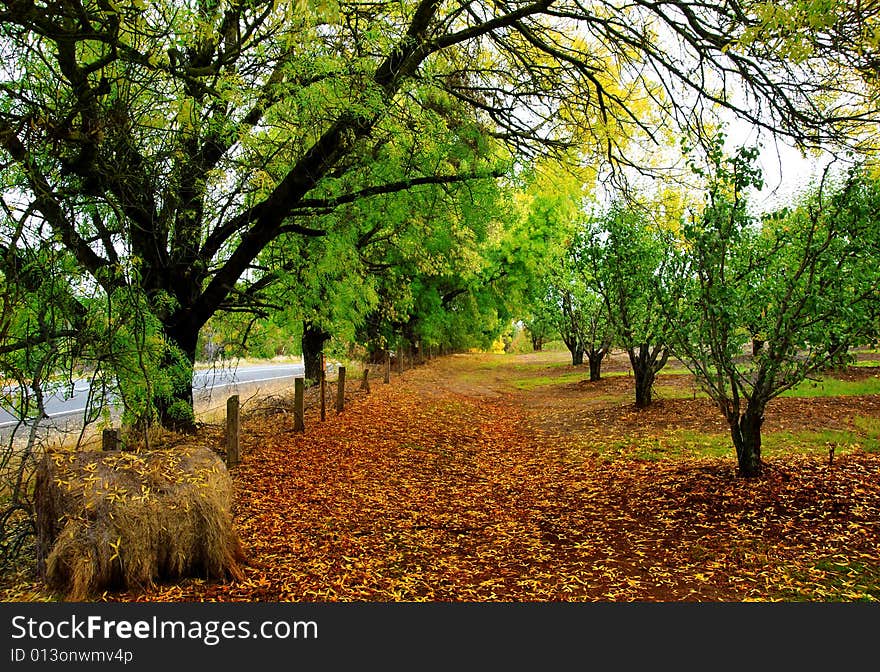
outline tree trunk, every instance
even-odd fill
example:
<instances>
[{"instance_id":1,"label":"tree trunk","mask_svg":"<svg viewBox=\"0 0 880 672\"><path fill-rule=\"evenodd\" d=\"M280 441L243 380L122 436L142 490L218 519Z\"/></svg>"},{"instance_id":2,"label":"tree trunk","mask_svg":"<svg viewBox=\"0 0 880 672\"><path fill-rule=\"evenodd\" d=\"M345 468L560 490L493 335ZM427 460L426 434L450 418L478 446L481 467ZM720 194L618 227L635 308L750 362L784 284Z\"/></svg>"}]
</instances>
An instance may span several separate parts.
<instances>
[{"instance_id":1,"label":"tree trunk","mask_svg":"<svg viewBox=\"0 0 880 672\"><path fill-rule=\"evenodd\" d=\"M539 336L531 335L531 341L532 347L534 352L542 351L543 347L543 338Z\"/></svg>"},{"instance_id":2,"label":"tree trunk","mask_svg":"<svg viewBox=\"0 0 880 672\"><path fill-rule=\"evenodd\" d=\"M313 385L319 382L322 368L321 357L325 342L330 339L330 334L319 327L316 327L308 323L304 323L303 327L302 346L304 365L304 378Z\"/></svg>"},{"instance_id":3,"label":"tree trunk","mask_svg":"<svg viewBox=\"0 0 880 672\"><path fill-rule=\"evenodd\" d=\"M584 349L577 339L573 338L563 338L564 343L571 353L572 363L573 366L578 366L583 364Z\"/></svg>"},{"instance_id":4,"label":"tree trunk","mask_svg":"<svg viewBox=\"0 0 880 672\"><path fill-rule=\"evenodd\" d=\"M165 328L166 337L175 348L167 348L163 360L163 372L171 378L171 395L156 395L153 400L159 423L165 428L175 431L192 432L195 428L193 389L193 376L199 330L169 326Z\"/></svg>"},{"instance_id":5,"label":"tree trunk","mask_svg":"<svg viewBox=\"0 0 880 672\"><path fill-rule=\"evenodd\" d=\"M834 334L829 335L829 344L828 348L829 358L829 368L832 370L845 370L848 365L848 345Z\"/></svg>"},{"instance_id":6,"label":"tree trunk","mask_svg":"<svg viewBox=\"0 0 880 672\"><path fill-rule=\"evenodd\" d=\"M604 350L597 351L591 350L586 353L588 358L590 370L590 381L593 382L599 381L601 377L601 364L605 354Z\"/></svg>"},{"instance_id":7,"label":"tree trunk","mask_svg":"<svg viewBox=\"0 0 880 672\"><path fill-rule=\"evenodd\" d=\"M763 340L756 338L752 338L752 357L757 356L763 348L765 342Z\"/></svg>"},{"instance_id":8,"label":"tree trunk","mask_svg":"<svg viewBox=\"0 0 880 672\"><path fill-rule=\"evenodd\" d=\"M642 344L637 349L631 347L627 349L635 381L636 407L640 409L648 407L652 402L653 386L657 372L663 368L668 360L669 352L665 347Z\"/></svg>"},{"instance_id":9,"label":"tree trunk","mask_svg":"<svg viewBox=\"0 0 880 672\"><path fill-rule=\"evenodd\" d=\"M369 364L380 365L384 364L390 352L385 348L379 347L375 347L370 349L366 360Z\"/></svg>"},{"instance_id":10,"label":"tree trunk","mask_svg":"<svg viewBox=\"0 0 880 672\"><path fill-rule=\"evenodd\" d=\"M635 386L635 406L640 409L647 408L652 403L653 387L655 376L652 366L641 366L634 370Z\"/></svg>"},{"instance_id":11,"label":"tree trunk","mask_svg":"<svg viewBox=\"0 0 880 672\"><path fill-rule=\"evenodd\" d=\"M728 418L732 436L737 455L738 467L738 476L746 478L751 478L760 476L762 472L761 447L761 427L763 423L763 410L748 408L741 417L737 415Z\"/></svg>"}]
</instances>

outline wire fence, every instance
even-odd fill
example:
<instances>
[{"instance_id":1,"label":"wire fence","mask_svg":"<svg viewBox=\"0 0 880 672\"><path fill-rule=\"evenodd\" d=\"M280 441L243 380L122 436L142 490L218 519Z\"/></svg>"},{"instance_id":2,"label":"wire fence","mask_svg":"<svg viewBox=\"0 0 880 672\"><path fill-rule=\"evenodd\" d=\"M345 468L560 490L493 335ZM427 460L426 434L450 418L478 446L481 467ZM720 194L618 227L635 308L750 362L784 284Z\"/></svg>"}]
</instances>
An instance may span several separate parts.
<instances>
[{"instance_id":1,"label":"wire fence","mask_svg":"<svg viewBox=\"0 0 880 672\"><path fill-rule=\"evenodd\" d=\"M78 416L72 414L50 421L47 417L0 428L3 444L0 455L0 577L21 571L23 566L34 567L36 526L33 496L35 475L39 462L49 451L64 450L78 451L137 450L156 448L173 448L176 442L191 440L155 427L134 429L119 427L121 415L118 409L104 408L101 412ZM243 383L224 392L200 390L196 412L197 434L228 463L229 459L230 432L241 432L241 425L278 415L308 417L310 424L344 411L345 406L357 398L370 393L374 386L391 382L392 377L425 362L422 358L388 359L379 364L331 363L323 380L302 389L300 397L296 393L296 377L275 381L271 386ZM231 396L238 397L236 408L237 422L231 427L227 420ZM313 427L306 425L301 428L307 433Z\"/></svg>"}]
</instances>

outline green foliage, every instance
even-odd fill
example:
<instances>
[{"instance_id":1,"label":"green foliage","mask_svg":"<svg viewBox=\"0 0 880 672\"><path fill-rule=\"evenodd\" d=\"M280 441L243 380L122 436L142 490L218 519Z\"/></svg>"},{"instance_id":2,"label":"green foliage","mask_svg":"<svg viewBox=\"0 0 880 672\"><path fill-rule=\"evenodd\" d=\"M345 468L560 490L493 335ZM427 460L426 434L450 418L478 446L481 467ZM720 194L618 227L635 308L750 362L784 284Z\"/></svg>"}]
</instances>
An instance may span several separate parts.
<instances>
[{"instance_id":1,"label":"green foliage","mask_svg":"<svg viewBox=\"0 0 880 672\"><path fill-rule=\"evenodd\" d=\"M856 171L843 184L818 190L797 207L776 212L757 220L746 209L744 190L756 183L749 166L755 154L742 152L721 165L709 192L706 209L683 224L683 243L678 256L678 288L687 300L681 304L676 342L717 400L730 400L735 390L744 400L755 396L768 400L797 384L810 373L826 366L840 344L857 345L863 339L876 306L877 270L871 259L878 245L876 211L880 191ZM755 335L769 344L754 358L740 361L745 345Z\"/></svg>"},{"instance_id":2,"label":"green foliage","mask_svg":"<svg viewBox=\"0 0 880 672\"><path fill-rule=\"evenodd\" d=\"M195 417L192 405L181 399L171 399L170 403L166 411L167 417L173 422L181 426L187 426L195 423Z\"/></svg>"},{"instance_id":3,"label":"green foliage","mask_svg":"<svg viewBox=\"0 0 880 672\"><path fill-rule=\"evenodd\" d=\"M824 78L802 97L778 96L820 71L797 68L741 32L743 19L777 29L764 10L686 2L702 18L637 4L610 22L605 7L573 4L564 8L565 26L545 3L514 5L479 2L463 14L458 3L182 3L169 1L61 2L9 4L2 13L5 67L0 94L0 138L4 159L0 183L7 217L1 242L11 250L41 242L43 256L63 255L70 286L59 289L76 303L116 301L117 291L138 293L136 315L150 313L159 323L165 344L153 343L154 322L116 331L120 358L133 340L151 351L176 348L191 365L200 331L214 315L248 313L264 321L210 327L245 351L267 355L305 322L333 334L338 347L356 342L380 349L399 342L449 345L492 344L522 310L555 246L576 219L581 185L595 179L597 161L628 165L630 148L657 135L661 122L694 122L675 94L694 83L682 61L645 41L659 22L677 31L690 56L717 74L740 73L740 84L767 103L797 138L852 131L854 114L836 115L840 77ZM188 366L172 367L179 380L151 383L156 394L190 395ZM500 197L494 180L505 174L522 200ZM827 36L835 27L815 20L807 24ZM555 169L554 163L590 167L573 173ZM270 325L265 318L287 310L289 319ZM151 370L151 354L128 369ZM63 330L80 332L78 320L68 318ZM131 389L132 405L147 408Z\"/></svg>"},{"instance_id":4,"label":"green foliage","mask_svg":"<svg viewBox=\"0 0 880 672\"><path fill-rule=\"evenodd\" d=\"M572 262L584 281L601 299L614 332L614 342L624 349L634 349L644 344L665 346L665 325L656 295L652 290L664 260L666 242L663 233L653 228L634 208L615 203L605 212L591 218L578 233L571 254Z\"/></svg>"},{"instance_id":5,"label":"green foliage","mask_svg":"<svg viewBox=\"0 0 880 672\"><path fill-rule=\"evenodd\" d=\"M528 334L532 350L542 350L545 343L553 339L558 334L556 326L558 315L558 308L547 301L540 301L528 308L528 314L522 321L525 330Z\"/></svg>"},{"instance_id":6,"label":"green foliage","mask_svg":"<svg viewBox=\"0 0 880 672\"><path fill-rule=\"evenodd\" d=\"M665 260L665 240L663 232L649 225L639 210L621 203L612 203L606 210L589 218L578 232L570 252L570 263L595 297L591 300L595 306L602 305L605 311L605 320L596 322L605 338L627 351L635 379L635 405L640 408L650 405L655 376L666 364L669 355L668 338L662 305L667 299L657 292L656 278L661 274Z\"/></svg>"},{"instance_id":7,"label":"green foliage","mask_svg":"<svg viewBox=\"0 0 880 672\"><path fill-rule=\"evenodd\" d=\"M824 368L839 356L840 350L863 341L876 313L880 274L876 262L880 233L877 208L880 203L880 189L859 170L852 171L841 184L821 184L797 206L757 218L747 210L747 189L760 185L760 175L754 168L755 150L741 150L729 158L720 151L724 138L718 138L695 171L708 179L704 208L684 222L666 275L658 285L671 296L682 300L665 304L675 349L723 412L731 426L742 470L751 473L760 457L760 427L767 402L802 382L809 374ZM745 345L754 337L767 343L753 356L746 356ZM743 468L744 459L752 459L752 468Z\"/></svg>"}]
</instances>

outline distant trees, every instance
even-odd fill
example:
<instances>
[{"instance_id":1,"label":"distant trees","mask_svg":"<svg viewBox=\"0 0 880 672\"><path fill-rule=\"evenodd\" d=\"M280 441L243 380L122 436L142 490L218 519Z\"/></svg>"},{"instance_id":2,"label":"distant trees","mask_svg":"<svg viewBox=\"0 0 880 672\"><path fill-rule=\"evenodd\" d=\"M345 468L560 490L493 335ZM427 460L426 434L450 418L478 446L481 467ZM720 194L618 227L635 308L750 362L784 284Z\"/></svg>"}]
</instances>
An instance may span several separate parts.
<instances>
[{"instance_id":1,"label":"distant trees","mask_svg":"<svg viewBox=\"0 0 880 672\"><path fill-rule=\"evenodd\" d=\"M547 315L554 329L570 352L573 366L583 365L585 356L589 364L591 382L601 378L601 364L611 347L613 335L613 328L608 319L606 308L601 297L589 283L585 283L581 274L572 264L572 248L565 250L561 258L547 263L548 270L543 292L538 303L540 311Z\"/></svg>"},{"instance_id":2,"label":"distant trees","mask_svg":"<svg viewBox=\"0 0 880 672\"><path fill-rule=\"evenodd\" d=\"M542 301L535 300L526 308L528 314L523 321L523 325L528 335L533 351L541 351L548 341L558 336L555 325L557 317L557 307Z\"/></svg>"},{"instance_id":3,"label":"distant trees","mask_svg":"<svg viewBox=\"0 0 880 672\"><path fill-rule=\"evenodd\" d=\"M664 263L665 242L660 232L651 227L635 210L618 204L601 213L587 217L581 212L572 214L571 233L563 245L557 246L545 261L538 294L532 301L532 311L550 315L556 330L570 352L574 367L583 364L585 355L590 365L590 380L595 381L601 378L601 364L613 345L624 349L629 357L635 380L635 404L640 409L651 404L654 379L670 357L663 315L653 281Z\"/></svg>"},{"instance_id":4,"label":"distant trees","mask_svg":"<svg viewBox=\"0 0 880 672\"><path fill-rule=\"evenodd\" d=\"M691 170L704 183L704 199L687 208L683 217L649 222L641 206L619 202L590 216L582 216L566 249L550 262L543 310L554 312L558 330L571 352L574 365L580 363L584 352L592 353L598 363L611 344L626 350L634 376L636 408L650 405L655 377L672 355L684 362L727 419L741 477L753 477L761 474L761 431L768 403L812 374L840 364L849 348L876 339L880 292L880 183L863 168L854 167L837 179L828 174L795 203L777 211L758 215L749 209L749 193L762 185L755 148L741 148L731 155L725 154L721 133L690 158Z\"/></svg>"},{"instance_id":5,"label":"distant trees","mask_svg":"<svg viewBox=\"0 0 880 672\"><path fill-rule=\"evenodd\" d=\"M533 340L533 346L541 343L546 335L552 334L561 338L571 353L573 366L582 364L584 351L580 331L580 307L570 293L577 290L565 258L567 244L574 229L586 190L584 175L572 172L563 163L546 161L537 163L518 181L514 206L514 219L500 244L497 259L499 273L511 278L511 291L515 295L513 305L523 313L524 322Z\"/></svg>"}]
</instances>

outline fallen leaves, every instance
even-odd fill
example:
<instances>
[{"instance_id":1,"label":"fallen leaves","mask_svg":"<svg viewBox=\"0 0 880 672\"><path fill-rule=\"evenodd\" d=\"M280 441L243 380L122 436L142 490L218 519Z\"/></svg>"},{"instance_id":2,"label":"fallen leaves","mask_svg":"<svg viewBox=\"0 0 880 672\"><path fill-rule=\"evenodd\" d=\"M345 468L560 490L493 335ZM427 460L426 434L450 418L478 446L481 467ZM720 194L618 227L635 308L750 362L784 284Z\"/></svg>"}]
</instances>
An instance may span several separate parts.
<instances>
[{"instance_id":1,"label":"fallen leaves","mask_svg":"<svg viewBox=\"0 0 880 672\"><path fill-rule=\"evenodd\" d=\"M832 467L822 458L803 456L774 460L761 480L738 480L733 458L680 458L665 460L570 458L572 431L548 422L546 398L500 392L480 380L469 388L455 372L468 372L466 358L451 369L434 364L416 369L348 402L344 413L319 423L315 408L303 434L293 432L293 418L281 414L256 417L244 430L242 463L234 470L236 527L251 559L243 581L228 583L189 581L146 591L106 595L105 599L161 601L670 601L879 600L880 456L856 451L836 458ZM580 419L558 406L557 418L573 426ZM590 425L589 440L603 441L603 427ZM502 367L491 367L486 375L504 377Z\"/></svg>"}]
</instances>

